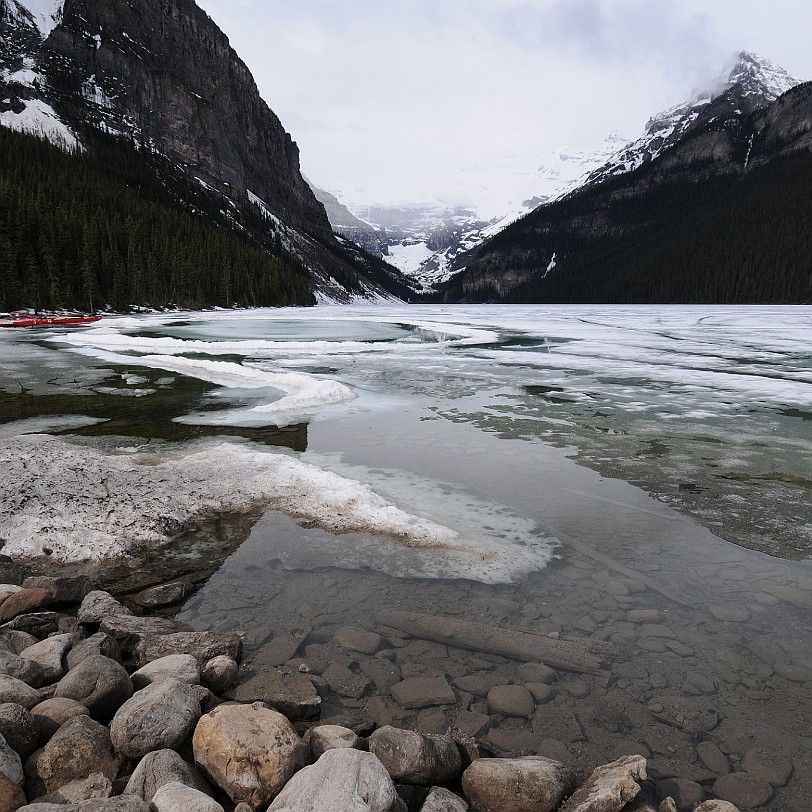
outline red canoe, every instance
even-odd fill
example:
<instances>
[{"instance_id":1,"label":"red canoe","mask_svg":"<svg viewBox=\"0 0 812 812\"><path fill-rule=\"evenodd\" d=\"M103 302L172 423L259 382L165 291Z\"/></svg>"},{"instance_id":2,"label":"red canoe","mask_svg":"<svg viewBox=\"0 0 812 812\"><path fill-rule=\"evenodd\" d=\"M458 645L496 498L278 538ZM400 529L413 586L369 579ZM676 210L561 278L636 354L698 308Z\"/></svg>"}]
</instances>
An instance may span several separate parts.
<instances>
[{"instance_id":1,"label":"red canoe","mask_svg":"<svg viewBox=\"0 0 812 812\"><path fill-rule=\"evenodd\" d=\"M61 316L45 317L34 316L30 317L18 318L11 321L0 322L0 327L43 327L56 326L79 327L101 320L101 316Z\"/></svg>"}]
</instances>

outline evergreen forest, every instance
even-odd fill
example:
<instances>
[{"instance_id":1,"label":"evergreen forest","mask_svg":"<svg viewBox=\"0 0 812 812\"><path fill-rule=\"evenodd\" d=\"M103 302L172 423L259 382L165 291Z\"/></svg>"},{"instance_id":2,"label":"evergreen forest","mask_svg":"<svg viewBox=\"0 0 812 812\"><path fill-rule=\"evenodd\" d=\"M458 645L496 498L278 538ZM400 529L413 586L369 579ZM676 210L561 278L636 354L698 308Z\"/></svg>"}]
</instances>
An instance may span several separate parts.
<instances>
[{"instance_id":1,"label":"evergreen forest","mask_svg":"<svg viewBox=\"0 0 812 812\"><path fill-rule=\"evenodd\" d=\"M259 211L234 210L230 216L221 211L225 200L195 185L156 156L139 152L127 143L92 130L80 134L86 150L69 154L41 139L0 127L0 310L11 311L26 308L45 310L71 309L89 311L106 308L123 311L133 306L198 308L205 307L309 305L314 301L307 272L270 232Z\"/></svg>"}]
</instances>

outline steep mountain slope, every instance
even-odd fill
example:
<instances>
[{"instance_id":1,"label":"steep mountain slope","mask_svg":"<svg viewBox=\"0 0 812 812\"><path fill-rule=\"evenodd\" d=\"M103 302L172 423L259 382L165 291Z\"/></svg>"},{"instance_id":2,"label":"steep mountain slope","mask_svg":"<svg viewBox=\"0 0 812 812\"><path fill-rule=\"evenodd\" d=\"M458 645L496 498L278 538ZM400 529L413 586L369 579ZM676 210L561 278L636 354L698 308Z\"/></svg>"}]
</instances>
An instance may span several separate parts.
<instances>
[{"instance_id":1,"label":"steep mountain slope","mask_svg":"<svg viewBox=\"0 0 812 812\"><path fill-rule=\"evenodd\" d=\"M354 295L382 295L394 274L370 259L352 257L334 238L325 212L300 174L298 148L262 99L249 71L212 20L190 0L0 0L0 43L2 47L0 123L17 130L40 134L70 150L84 148L79 130L89 127L123 140L146 156L156 156L155 171L164 171L168 165L217 201L234 225L245 230L259 212L266 225L253 233L264 247L307 267L316 292L343 300Z\"/></svg>"},{"instance_id":2,"label":"steep mountain slope","mask_svg":"<svg viewBox=\"0 0 812 812\"><path fill-rule=\"evenodd\" d=\"M812 145L812 85L797 85L776 100L775 70L760 84L748 69L738 81L707 102L688 106L673 128L681 134L668 142L640 141L636 153L626 152L627 168L620 170L619 158L612 161L585 186L561 200L541 207L462 260L463 269L443 290L445 301L704 302L809 301L812 297L808 265L810 232L808 174L808 154ZM751 54L739 59L753 65ZM649 136L659 128L649 126Z\"/></svg>"}]
</instances>

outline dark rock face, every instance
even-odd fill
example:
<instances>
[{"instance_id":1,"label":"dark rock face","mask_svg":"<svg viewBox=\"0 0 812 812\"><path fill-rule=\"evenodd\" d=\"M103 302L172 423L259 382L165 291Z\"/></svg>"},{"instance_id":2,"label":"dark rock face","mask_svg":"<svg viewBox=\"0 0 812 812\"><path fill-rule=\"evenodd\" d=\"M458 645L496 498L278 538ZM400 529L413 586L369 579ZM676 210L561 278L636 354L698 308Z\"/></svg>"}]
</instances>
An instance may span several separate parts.
<instances>
[{"instance_id":1,"label":"dark rock face","mask_svg":"<svg viewBox=\"0 0 812 812\"><path fill-rule=\"evenodd\" d=\"M231 47L227 37L192 0L114 0L102 3L91 0L66 0L63 20L42 46L49 74L60 75L70 92L61 94L60 109L70 109L69 118L85 120L131 136L146 148L155 149L237 203L247 202L246 189L264 201L269 209L294 228L324 236L331 235L326 213L299 172L299 149L259 93L251 73Z\"/></svg>"}]
</instances>

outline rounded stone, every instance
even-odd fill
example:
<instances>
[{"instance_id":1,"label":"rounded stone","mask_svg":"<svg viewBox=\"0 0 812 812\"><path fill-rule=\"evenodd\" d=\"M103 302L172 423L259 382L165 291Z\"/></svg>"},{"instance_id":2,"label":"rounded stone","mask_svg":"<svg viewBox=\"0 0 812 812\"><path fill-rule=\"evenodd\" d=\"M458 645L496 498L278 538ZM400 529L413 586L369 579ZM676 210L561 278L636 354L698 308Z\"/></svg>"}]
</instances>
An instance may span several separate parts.
<instances>
[{"instance_id":1,"label":"rounded stone","mask_svg":"<svg viewBox=\"0 0 812 812\"><path fill-rule=\"evenodd\" d=\"M201 674L199 665L194 657L188 654L177 654L163 657L149 663L131 674L131 680L135 689L140 689L162 677L172 677L190 685L195 685L200 683Z\"/></svg>"},{"instance_id":2,"label":"rounded stone","mask_svg":"<svg viewBox=\"0 0 812 812\"><path fill-rule=\"evenodd\" d=\"M162 677L136 693L119 708L110 724L110 735L114 746L118 752L130 758L141 758L151 751L178 748L191 734L201 714L200 706L189 685L171 677Z\"/></svg>"},{"instance_id":3,"label":"rounded stone","mask_svg":"<svg viewBox=\"0 0 812 812\"><path fill-rule=\"evenodd\" d=\"M741 812L738 808L728 801L717 799L712 799L704 802L697 807L693 812Z\"/></svg>"},{"instance_id":4,"label":"rounded stone","mask_svg":"<svg viewBox=\"0 0 812 812\"><path fill-rule=\"evenodd\" d=\"M245 802L255 809L267 806L291 778L306 763L306 746L283 715L259 703L251 705L221 705L199 720L192 739L195 762L204 774L227 794L234 803Z\"/></svg>"},{"instance_id":5,"label":"rounded stone","mask_svg":"<svg viewBox=\"0 0 812 812\"><path fill-rule=\"evenodd\" d=\"M88 711L87 707L78 701L66 698L50 698L36 705L31 712L38 729L39 743L43 744L49 740L66 721L77 716L87 715Z\"/></svg>"},{"instance_id":6,"label":"rounded stone","mask_svg":"<svg viewBox=\"0 0 812 812\"><path fill-rule=\"evenodd\" d=\"M212 798L199 790L178 782L173 782L164 785L157 791L151 800L150 807L151 812L224 812L224 808Z\"/></svg>"},{"instance_id":7,"label":"rounded stone","mask_svg":"<svg viewBox=\"0 0 812 812\"><path fill-rule=\"evenodd\" d=\"M0 704L0 733L5 739L9 746L19 754L22 760L26 759L37 749L39 732L36 722L30 711L20 705L11 703Z\"/></svg>"},{"instance_id":8,"label":"rounded stone","mask_svg":"<svg viewBox=\"0 0 812 812\"><path fill-rule=\"evenodd\" d=\"M23 764L19 754L7 743L4 737L0 734L0 773L2 773L18 786L23 786L25 779L23 769Z\"/></svg>"},{"instance_id":9,"label":"rounded stone","mask_svg":"<svg viewBox=\"0 0 812 812\"><path fill-rule=\"evenodd\" d=\"M533 697L529 690L523 686L515 685L497 686L490 689L487 695L487 703L489 710L493 713L499 713L507 716L529 718L533 715L535 708Z\"/></svg>"},{"instance_id":10,"label":"rounded stone","mask_svg":"<svg viewBox=\"0 0 812 812\"><path fill-rule=\"evenodd\" d=\"M73 699L80 702L86 706L91 717L97 720L107 720L117 711L120 706L132 696L133 690L132 682L122 665L102 655L91 655L64 676L56 686L55 697Z\"/></svg>"},{"instance_id":11,"label":"rounded stone","mask_svg":"<svg viewBox=\"0 0 812 812\"><path fill-rule=\"evenodd\" d=\"M309 748L312 761L317 761L322 754L330 749L349 748L356 748L360 740L358 735L350 729L339 725L320 725L307 731L304 740Z\"/></svg>"},{"instance_id":12,"label":"rounded stone","mask_svg":"<svg viewBox=\"0 0 812 812\"><path fill-rule=\"evenodd\" d=\"M563 763L537 756L530 756L516 759L496 759L484 758L474 761L462 776L462 787L472 807L480 812L552 812L575 789L576 781L573 771Z\"/></svg>"},{"instance_id":13,"label":"rounded stone","mask_svg":"<svg viewBox=\"0 0 812 812\"><path fill-rule=\"evenodd\" d=\"M19 680L34 688L40 688L45 682L44 669L40 664L5 650L0 650L0 674Z\"/></svg>"},{"instance_id":14,"label":"rounded stone","mask_svg":"<svg viewBox=\"0 0 812 812\"><path fill-rule=\"evenodd\" d=\"M103 632L98 632L93 635L76 643L66 655L66 663L68 670L72 670L80 663L89 657L95 655L101 655L120 663L122 659L120 646L116 640Z\"/></svg>"},{"instance_id":15,"label":"rounded stone","mask_svg":"<svg viewBox=\"0 0 812 812\"><path fill-rule=\"evenodd\" d=\"M713 793L720 798L730 802L744 810L762 806L772 797L773 791L772 787L767 781L745 772L736 772L721 776L715 782L713 786Z\"/></svg>"},{"instance_id":16,"label":"rounded stone","mask_svg":"<svg viewBox=\"0 0 812 812\"><path fill-rule=\"evenodd\" d=\"M369 655L373 655L379 650L383 642L383 638L379 634L352 627L341 627L336 632L334 636L334 642L339 645L349 650Z\"/></svg>"},{"instance_id":17,"label":"rounded stone","mask_svg":"<svg viewBox=\"0 0 812 812\"><path fill-rule=\"evenodd\" d=\"M356 812L406 812L406 806L397 793L391 778L379 760L373 754L352 749L342 748L328 751L313 765L305 768L293 776L269 808L267 812L310 812L314 810L342 812L352 810Z\"/></svg>"},{"instance_id":18,"label":"rounded stone","mask_svg":"<svg viewBox=\"0 0 812 812\"><path fill-rule=\"evenodd\" d=\"M212 792L195 767L188 763L174 750L164 749L148 753L138 764L129 780L123 793L127 795L137 795L148 803L159 789L167 784L177 782L194 788L207 794Z\"/></svg>"},{"instance_id":19,"label":"rounded stone","mask_svg":"<svg viewBox=\"0 0 812 812\"><path fill-rule=\"evenodd\" d=\"M681 812L692 810L704 800L705 794L703 788L698 784L687 779L677 777L662 780L657 782L657 788L661 797L672 797L677 808Z\"/></svg>"},{"instance_id":20,"label":"rounded stone","mask_svg":"<svg viewBox=\"0 0 812 812\"><path fill-rule=\"evenodd\" d=\"M201 671L201 683L216 695L220 695L233 685L237 678L239 666L235 659L225 655L220 655L209 660Z\"/></svg>"},{"instance_id":21,"label":"rounded stone","mask_svg":"<svg viewBox=\"0 0 812 812\"><path fill-rule=\"evenodd\" d=\"M64 674L63 658L70 649L73 643L73 634L62 634L50 637L27 648L21 652L21 657L35 662L42 668L44 682L48 684L58 681Z\"/></svg>"},{"instance_id":22,"label":"rounded stone","mask_svg":"<svg viewBox=\"0 0 812 812\"><path fill-rule=\"evenodd\" d=\"M697 755L704 766L710 771L719 775L724 775L730 773L730 765L727 756L712 742L706 741L698 744L696 748Z\"/></svg>"},{"instance_id":23,"label":"rounded stone","mask_svg":"<svg viewBox=\"0 0 812 812\"><path fill-rule=\"evenodd\" d=\"M745 771L766 781L774 787L783 787L789 780L793 771L793 765L786 759L770 751L755 747L748 750L744 755L742 765Z\"/></svg>"},{"instance_id":24,"label":"rounded stone","mask_svg":"<svg viewBox=\"0 0 812 812\"><path fill-rule=\"evenodd\" d=\"M390 776L397 782L428 785L445 784L457 779L462 771L462 760L458 749L453 739L447 735L422 734L415 731L395 728L387 725L373 732L368 741L369 751L382 762Z\"/></svg>"},{"instance_id":25,"label":"rounded stone","mask_svg":"<svg viewBox=\"0 0 812 812\"><path fill-rule=\"evenodd\" d=\"M18 704L29 710L35 706L39 701L40 697L37 691L25 682L15 678L0 674L0 703L5 703Z\"/></svg>"}]
</instances>

